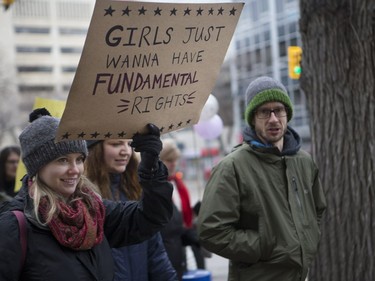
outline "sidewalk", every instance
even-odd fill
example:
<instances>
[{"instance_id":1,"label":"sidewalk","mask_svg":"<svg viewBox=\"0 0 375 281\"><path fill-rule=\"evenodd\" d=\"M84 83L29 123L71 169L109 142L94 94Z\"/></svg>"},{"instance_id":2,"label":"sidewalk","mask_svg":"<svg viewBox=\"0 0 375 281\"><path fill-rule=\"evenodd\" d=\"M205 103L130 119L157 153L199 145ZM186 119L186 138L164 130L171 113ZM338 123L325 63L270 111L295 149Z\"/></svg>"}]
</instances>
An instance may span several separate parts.
<instances>
[{"instance_id":1,"label":"sidewalk","mask_svg":"<svg viewBox=\"0 0 375 281\"><path fill-rule=\"evenodd\" d=\"M207 258L206 260L207 270L211 272L211 281L227 281L228 271L228 260L219 256L213 254L212 258Z\"/></svg>"},{"instance_id":2,"label":"sidewalk","mask_svg":"<svg viewBox=\"0 0 375 281\"><path fill-rule=\"evenodd\" d=\"M228 260L217 255L213 254L211 258L207 258L205 259L206 265L206 270L208 270L211 274L211 281L227 281L228 271ZM195 270L196 266L193 254L189 249L191 248L187 247L187 258L188 266L189 270Z\"/></svg>"}]
</instances>

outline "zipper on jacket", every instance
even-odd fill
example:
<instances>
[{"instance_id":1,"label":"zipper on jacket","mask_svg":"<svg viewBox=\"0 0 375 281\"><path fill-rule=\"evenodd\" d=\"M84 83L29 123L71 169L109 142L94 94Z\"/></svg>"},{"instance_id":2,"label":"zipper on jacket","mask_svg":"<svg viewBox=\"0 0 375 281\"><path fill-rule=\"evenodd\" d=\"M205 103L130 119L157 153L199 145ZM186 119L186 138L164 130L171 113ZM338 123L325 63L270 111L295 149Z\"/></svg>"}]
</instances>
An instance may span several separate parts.
<instances>
[{"instance_id":1,"label":"zipper on jacket","mask_svg":"<svg viewBox=\"0 0 375 281\"><path fill-rule=\"evenodd\" d=\"M296 198L297 203L301 211L302 219L305 220L305 216L301 200L299 194L297 185L295 177L293 177L292 180L294 190Z\"/></svg>"}]
</instances>

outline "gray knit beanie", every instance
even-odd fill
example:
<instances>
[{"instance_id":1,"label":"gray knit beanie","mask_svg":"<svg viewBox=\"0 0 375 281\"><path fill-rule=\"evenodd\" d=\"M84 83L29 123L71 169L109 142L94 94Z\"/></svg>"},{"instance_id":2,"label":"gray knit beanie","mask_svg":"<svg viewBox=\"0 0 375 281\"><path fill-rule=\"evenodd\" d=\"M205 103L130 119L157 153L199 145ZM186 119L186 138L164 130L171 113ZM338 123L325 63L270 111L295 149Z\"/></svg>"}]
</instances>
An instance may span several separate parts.
<instances>
[{"instance_id":1,"label":"gray knit beanie","mask_svg":"<svg viewBox=\"0 0 375 281\"><path fill-rule=\"evenodd\" d=\"M85 140L76 140L55 142L55 137L60 120L51 116L47 110L43 108L34 110L30 115L30 124L23 130L19 136L19 139L21 147L21 153L23 162L27 170L28 175L32 177L36 175L40 168L57 158L70 153L81 153L86 157L88 153Z\"/></svg>"},{"instance_id":2,"label":"gray knit beanie","mask_svg":"<svg viewBox=\"0 0 375 281\"><path fill-rule=\"evenodd\" d=\"M246 97L247 107L245 113L245 120L251 127L255 111L259 106L267 102L280 102L284 104L287 110L287 117L288 123L293 115L293 106L286 89L281 83L274 79L269 77L263 76L265 77L260 77L250 83L246 91Z\"/></svg>"}]
</instances>

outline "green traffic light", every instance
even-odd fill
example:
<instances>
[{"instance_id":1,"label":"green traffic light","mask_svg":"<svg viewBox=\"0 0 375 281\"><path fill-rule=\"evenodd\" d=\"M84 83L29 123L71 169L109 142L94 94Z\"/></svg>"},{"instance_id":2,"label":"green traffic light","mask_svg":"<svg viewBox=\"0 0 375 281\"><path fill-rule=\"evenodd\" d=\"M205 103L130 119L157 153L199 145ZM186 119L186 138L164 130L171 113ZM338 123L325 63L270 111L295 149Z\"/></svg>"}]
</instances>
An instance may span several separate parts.
<instances>
[{"instance_id":1,"label":"green traffic light","mask_svg":"<svg viewBox=\"0 0 375 281\"><path fill-rule=\"evenodd\" d=\"M301 66L295 66L294 69L294 73L297 74L301 74Z\"/></svg>"}]
</instances>

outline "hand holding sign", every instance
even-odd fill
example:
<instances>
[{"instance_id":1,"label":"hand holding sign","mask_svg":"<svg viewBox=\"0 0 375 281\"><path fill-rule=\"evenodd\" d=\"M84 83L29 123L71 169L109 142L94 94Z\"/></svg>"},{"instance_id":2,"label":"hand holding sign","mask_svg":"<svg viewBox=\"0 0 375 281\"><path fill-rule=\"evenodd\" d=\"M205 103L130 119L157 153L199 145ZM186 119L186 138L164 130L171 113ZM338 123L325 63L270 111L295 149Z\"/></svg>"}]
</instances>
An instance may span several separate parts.
<instances>
[{"instance_id":1,"label":"hand holding sign","mask_svg":"<svg viewBox=\"0 0 375 281\"><path fill-rule=\"evenodd\" d=\"M133 140L131 145L135 150L136 152L140 152L141 157L141 161L138 169L141 175L151 175L157 171L158 167L159 154L162 149L162 143L160 139L160 132L158 127L153 124L149 123L147 126L147 133L143 134L137 133L133 136Z\"/></svg>"}]
</instances>

